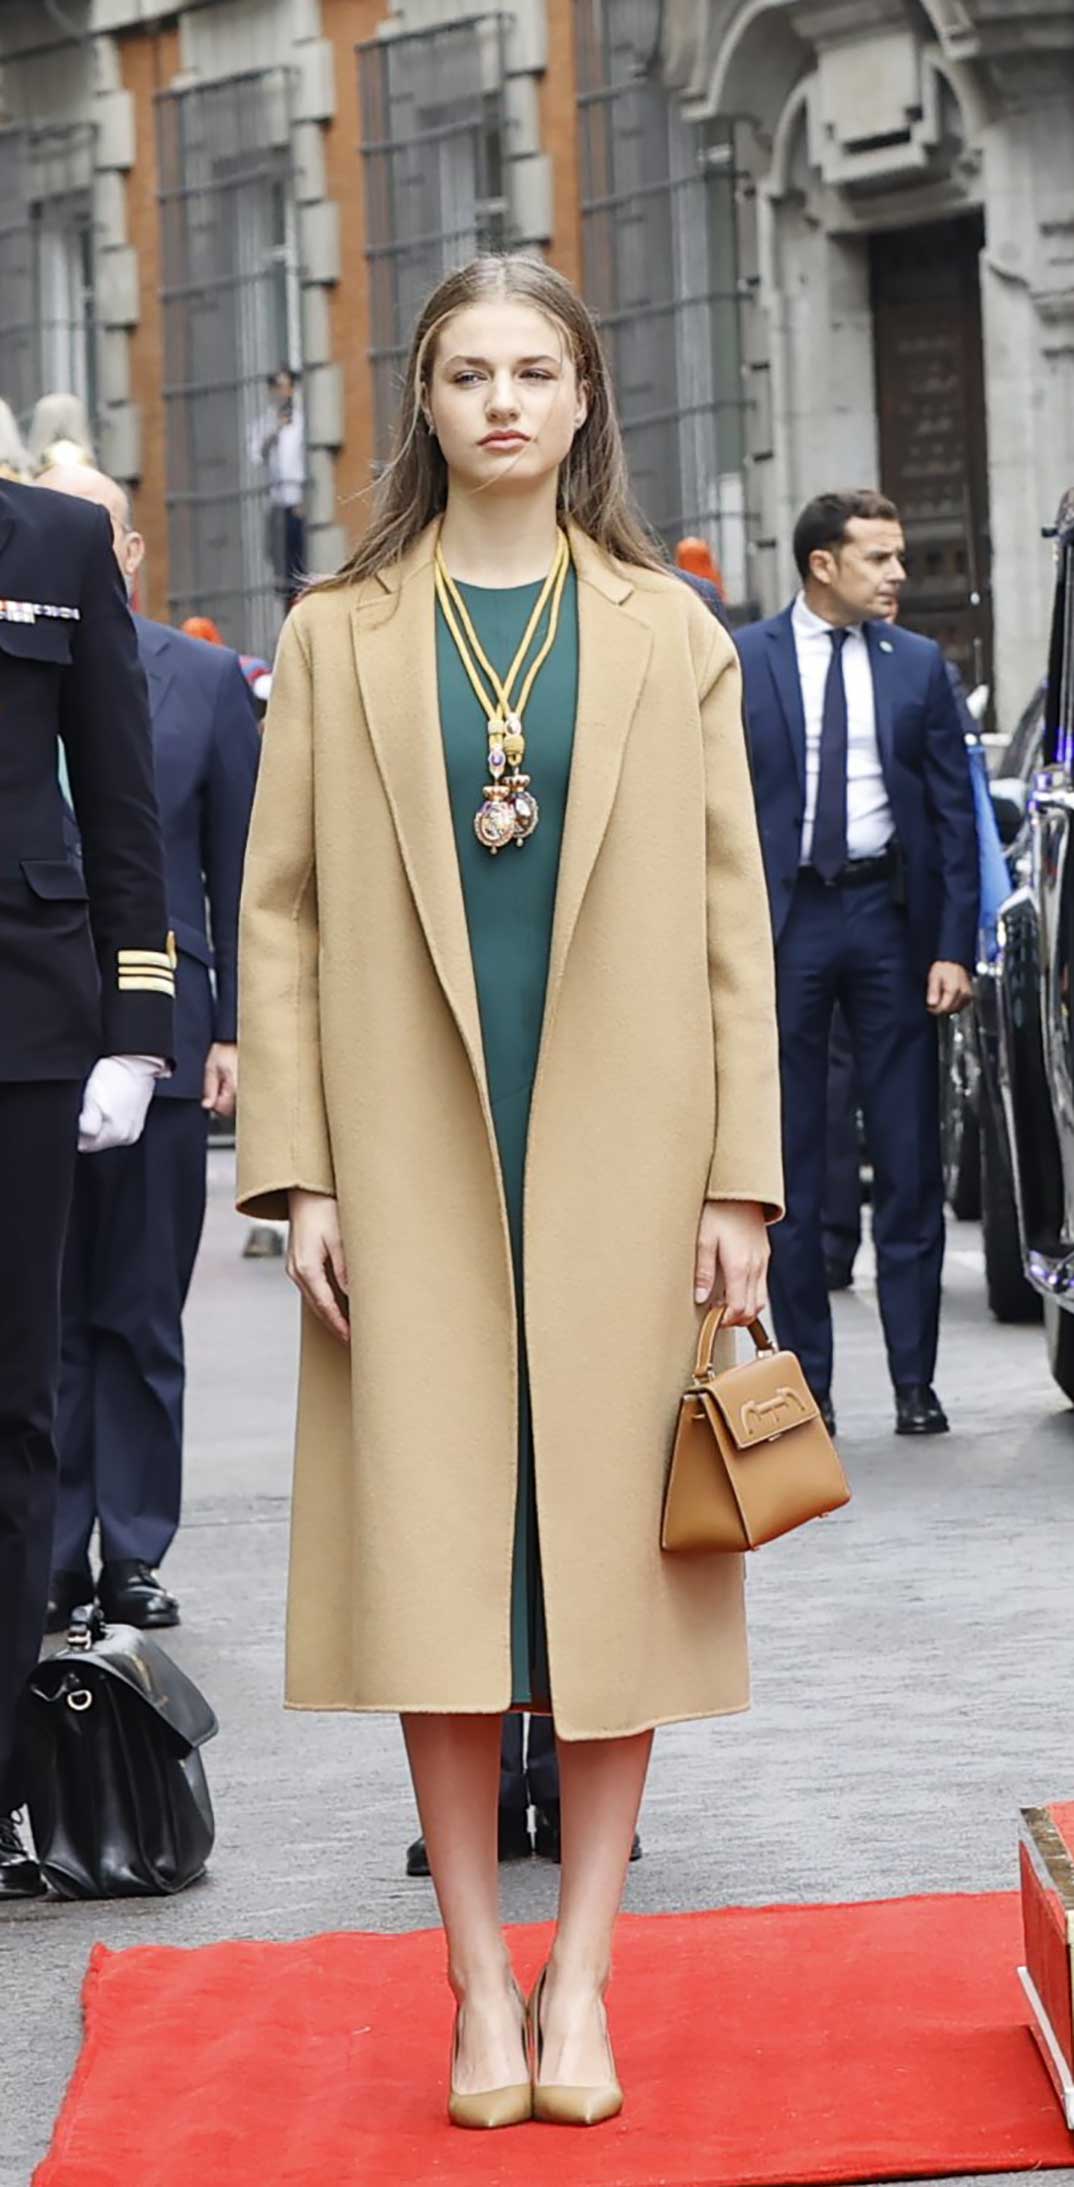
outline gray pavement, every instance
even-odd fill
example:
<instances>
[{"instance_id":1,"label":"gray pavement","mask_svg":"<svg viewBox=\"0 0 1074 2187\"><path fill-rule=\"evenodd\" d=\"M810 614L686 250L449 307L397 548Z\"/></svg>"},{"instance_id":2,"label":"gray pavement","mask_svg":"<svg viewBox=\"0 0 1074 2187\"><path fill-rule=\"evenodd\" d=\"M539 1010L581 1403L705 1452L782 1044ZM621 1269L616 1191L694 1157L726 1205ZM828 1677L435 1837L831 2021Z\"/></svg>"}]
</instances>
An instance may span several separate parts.
<instances>
[{"instance_id":1,"label":"gray pavement","mask_svg":"<svg viewBox=\"0 0 1074 2187\"><path fill-rule=\"evenodd\" d=\"M639 1911L1013 1887L1019 1808L1074 1791L1074 1589L1074 1418L1048 1380L1040 1329L998 1329L984 1310L978 1232L951 1226L940 1384L956 1425L946 1442L896 1443L866 1250L857 1291L837 1300L837 1410L855 1499L846 1512L759 1555L749 1570L755 1705L749 1717L675 1728L660 1735L643 1820L645 1858L629 1875L628 1906ZM174 1902L29 1906L0 1916L0 2187L25 2187L46 2143L80 2042L79 1989L91 1945L295 1936L350 1926L399 1931L434 1921L431 1886L402 1877L402 1851L415 1825L396 1722L287 1714L279 1706L296 1310L279 1262L242 1262L243 1225L231 1212L230 1157L212 1156L210 1218L187 1321L190 1380L186 1522L166 1569L184 1604L174 1651L215 1702L224 1728L206 1757L219 1819L210 1879ZM508 1919L543 1919L554 1911L555 1872L537 1864L504 1872ZM1050 2176L1074 2187L1074 2142L1071 2169Z\"/></svg>"}]
</instances>

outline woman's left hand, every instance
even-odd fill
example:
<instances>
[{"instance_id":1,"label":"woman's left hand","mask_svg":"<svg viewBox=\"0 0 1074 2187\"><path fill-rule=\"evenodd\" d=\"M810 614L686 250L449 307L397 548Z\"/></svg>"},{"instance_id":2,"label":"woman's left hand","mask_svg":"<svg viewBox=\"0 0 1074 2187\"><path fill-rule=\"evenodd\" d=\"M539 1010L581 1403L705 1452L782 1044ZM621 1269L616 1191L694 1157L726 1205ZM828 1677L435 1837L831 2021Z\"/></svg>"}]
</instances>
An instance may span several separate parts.
<instances>
[{"instance_id":1,"label":"woman's left hand","mask_svg":"<svg viewBox=\"0 0 1074 2187\"><path fill-rule=\"evenodd\" d=\"M699 1305L722 1300L725 1304L724 1326L747 1325L763 1311L767 1296L767 1273L770 1251L767 1226L761 1204L747 1201L706 1200L702 1208L697 1241L695 1276L695 1300Z\"/></svg>"}]
</instances>

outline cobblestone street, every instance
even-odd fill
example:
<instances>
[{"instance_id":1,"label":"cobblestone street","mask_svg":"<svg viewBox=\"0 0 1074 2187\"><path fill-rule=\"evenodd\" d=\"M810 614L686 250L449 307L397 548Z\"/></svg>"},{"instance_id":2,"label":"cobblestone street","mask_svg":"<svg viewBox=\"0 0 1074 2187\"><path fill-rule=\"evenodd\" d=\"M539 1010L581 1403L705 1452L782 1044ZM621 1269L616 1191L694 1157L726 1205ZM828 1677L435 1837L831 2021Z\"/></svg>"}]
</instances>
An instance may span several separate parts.
<instances>
[{"instance_id":1,"label":"cobblestone street","mask_svg":"<svg viewBox=\"0 0 1074 2187\"><path fill-rule=\"evenodd\" d=\"M977 1229L951 1226L939 1385L955 1430L946 1441L896 1442L867 1251L855 1290L837 1300L837 1403L842 1453L856 1494L847 1512L759 1555L749 1569L755 1704L749 1717L680 1727L660 1735L642 1824L645 1858L630 1874L627 1905L638 1911L1007 1888L1016 1884L1018 1809L1074 1791L1074 1702L1068 1672L1074 1646L1074 1420L1049 1380L1040 1328L997 1328L985 1311ZM0 1921L0 2184L25 2187L44 2148L80 2043L79 1988L92 1942L196 1944L225 1937L290 1937L343 1927L405 1929L433 1922L432 1887L403 1877L403 1850L416 1825L395 1721L286 1714L279 1704L297 1305L278 1262L243 1262L244 1225L231 1211L231 1156L212 1156L210 1217L187 1323L190 1378L186 1520L166 1571L183 1604L183 1628L165 1639L218 1708L222 1734L205 1754L219 1825L209 1880L173 1902L27 1906ZM556 1872L540 1864L504 1871L507 1917L538 1920L553 1912Z\"/></svg>"}]
</instances>

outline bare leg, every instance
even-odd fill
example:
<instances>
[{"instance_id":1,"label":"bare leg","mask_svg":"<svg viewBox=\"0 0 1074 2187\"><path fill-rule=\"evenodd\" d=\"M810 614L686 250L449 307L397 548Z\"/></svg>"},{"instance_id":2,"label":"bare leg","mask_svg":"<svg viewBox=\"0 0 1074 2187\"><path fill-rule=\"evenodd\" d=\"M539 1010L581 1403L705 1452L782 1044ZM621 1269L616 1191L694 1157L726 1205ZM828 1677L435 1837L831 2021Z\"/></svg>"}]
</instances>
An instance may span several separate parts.
<instances>
[{"instance_id":1,"label":"bare leg","mask_svg":"<svg viewBox=\"0 0 1074 2187\"><path fill-rule=\"evenodd\" d=\"M447 1942L449 1982L459 2006L458 2045L453 2084L461 2095L528 2081L517 1989L502 1930L499 1897L497 1826L501 1717L411 1714L402 1719L415 1793Z\"/></svg>"},{"instance_id":2,"label":"bare leg","mask_svg":"<svg viewBox=\"0 0 1074 2187\"><path fill-rule=\"evenodd\" d=\"M603 2000L611 1969L612 1942L651 1751L652 1732L610 1741L558 1742L561 1787L562 1869L558 1925L542 2002L543 2050L541 2080L584 2088L607 2081L611 2067Z\"/></svg>"}]
</instances>

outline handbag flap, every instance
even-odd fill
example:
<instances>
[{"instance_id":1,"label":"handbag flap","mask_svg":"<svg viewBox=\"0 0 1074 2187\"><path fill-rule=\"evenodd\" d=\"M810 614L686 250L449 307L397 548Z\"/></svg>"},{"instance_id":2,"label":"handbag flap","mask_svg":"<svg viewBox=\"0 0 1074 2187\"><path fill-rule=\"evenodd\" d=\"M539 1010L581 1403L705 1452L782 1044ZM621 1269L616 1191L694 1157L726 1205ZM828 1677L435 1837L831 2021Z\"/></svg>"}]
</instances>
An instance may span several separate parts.
<instances>
[{"instance_id":1,"label":"handbag flap","mask_svg":"<svg viewBox=\"0 0 1074 2187\"><path fill-rule=\"evenodd\" d=\"M737 1449L743 1452L773 1441L792 1430L819 1418L818 1405L806 1382L798 1358L788 1351L767 1351L744 1364L726 1370L701 1385L704 1398L715 1405Z\"/></svg>"},{"instance_id":2,"label":"handbag flap","mask_svg":"<svg viewBox=\"0 0 1074 2187\"><path fill-rule=\"evenodd\" d=\"M64 1647L37 1665L29 1683L32 1691L42 1700L51 1701L70 1688L72 1671L85 1680L102 1674L137 1695L171 1731L191 1747L198 1747L214 1736L220 1726L214 1712L196 1685L163 1649L145 1633L131 1626L110 1626L90 1648Z\"/></svg>"}]
</instances>

